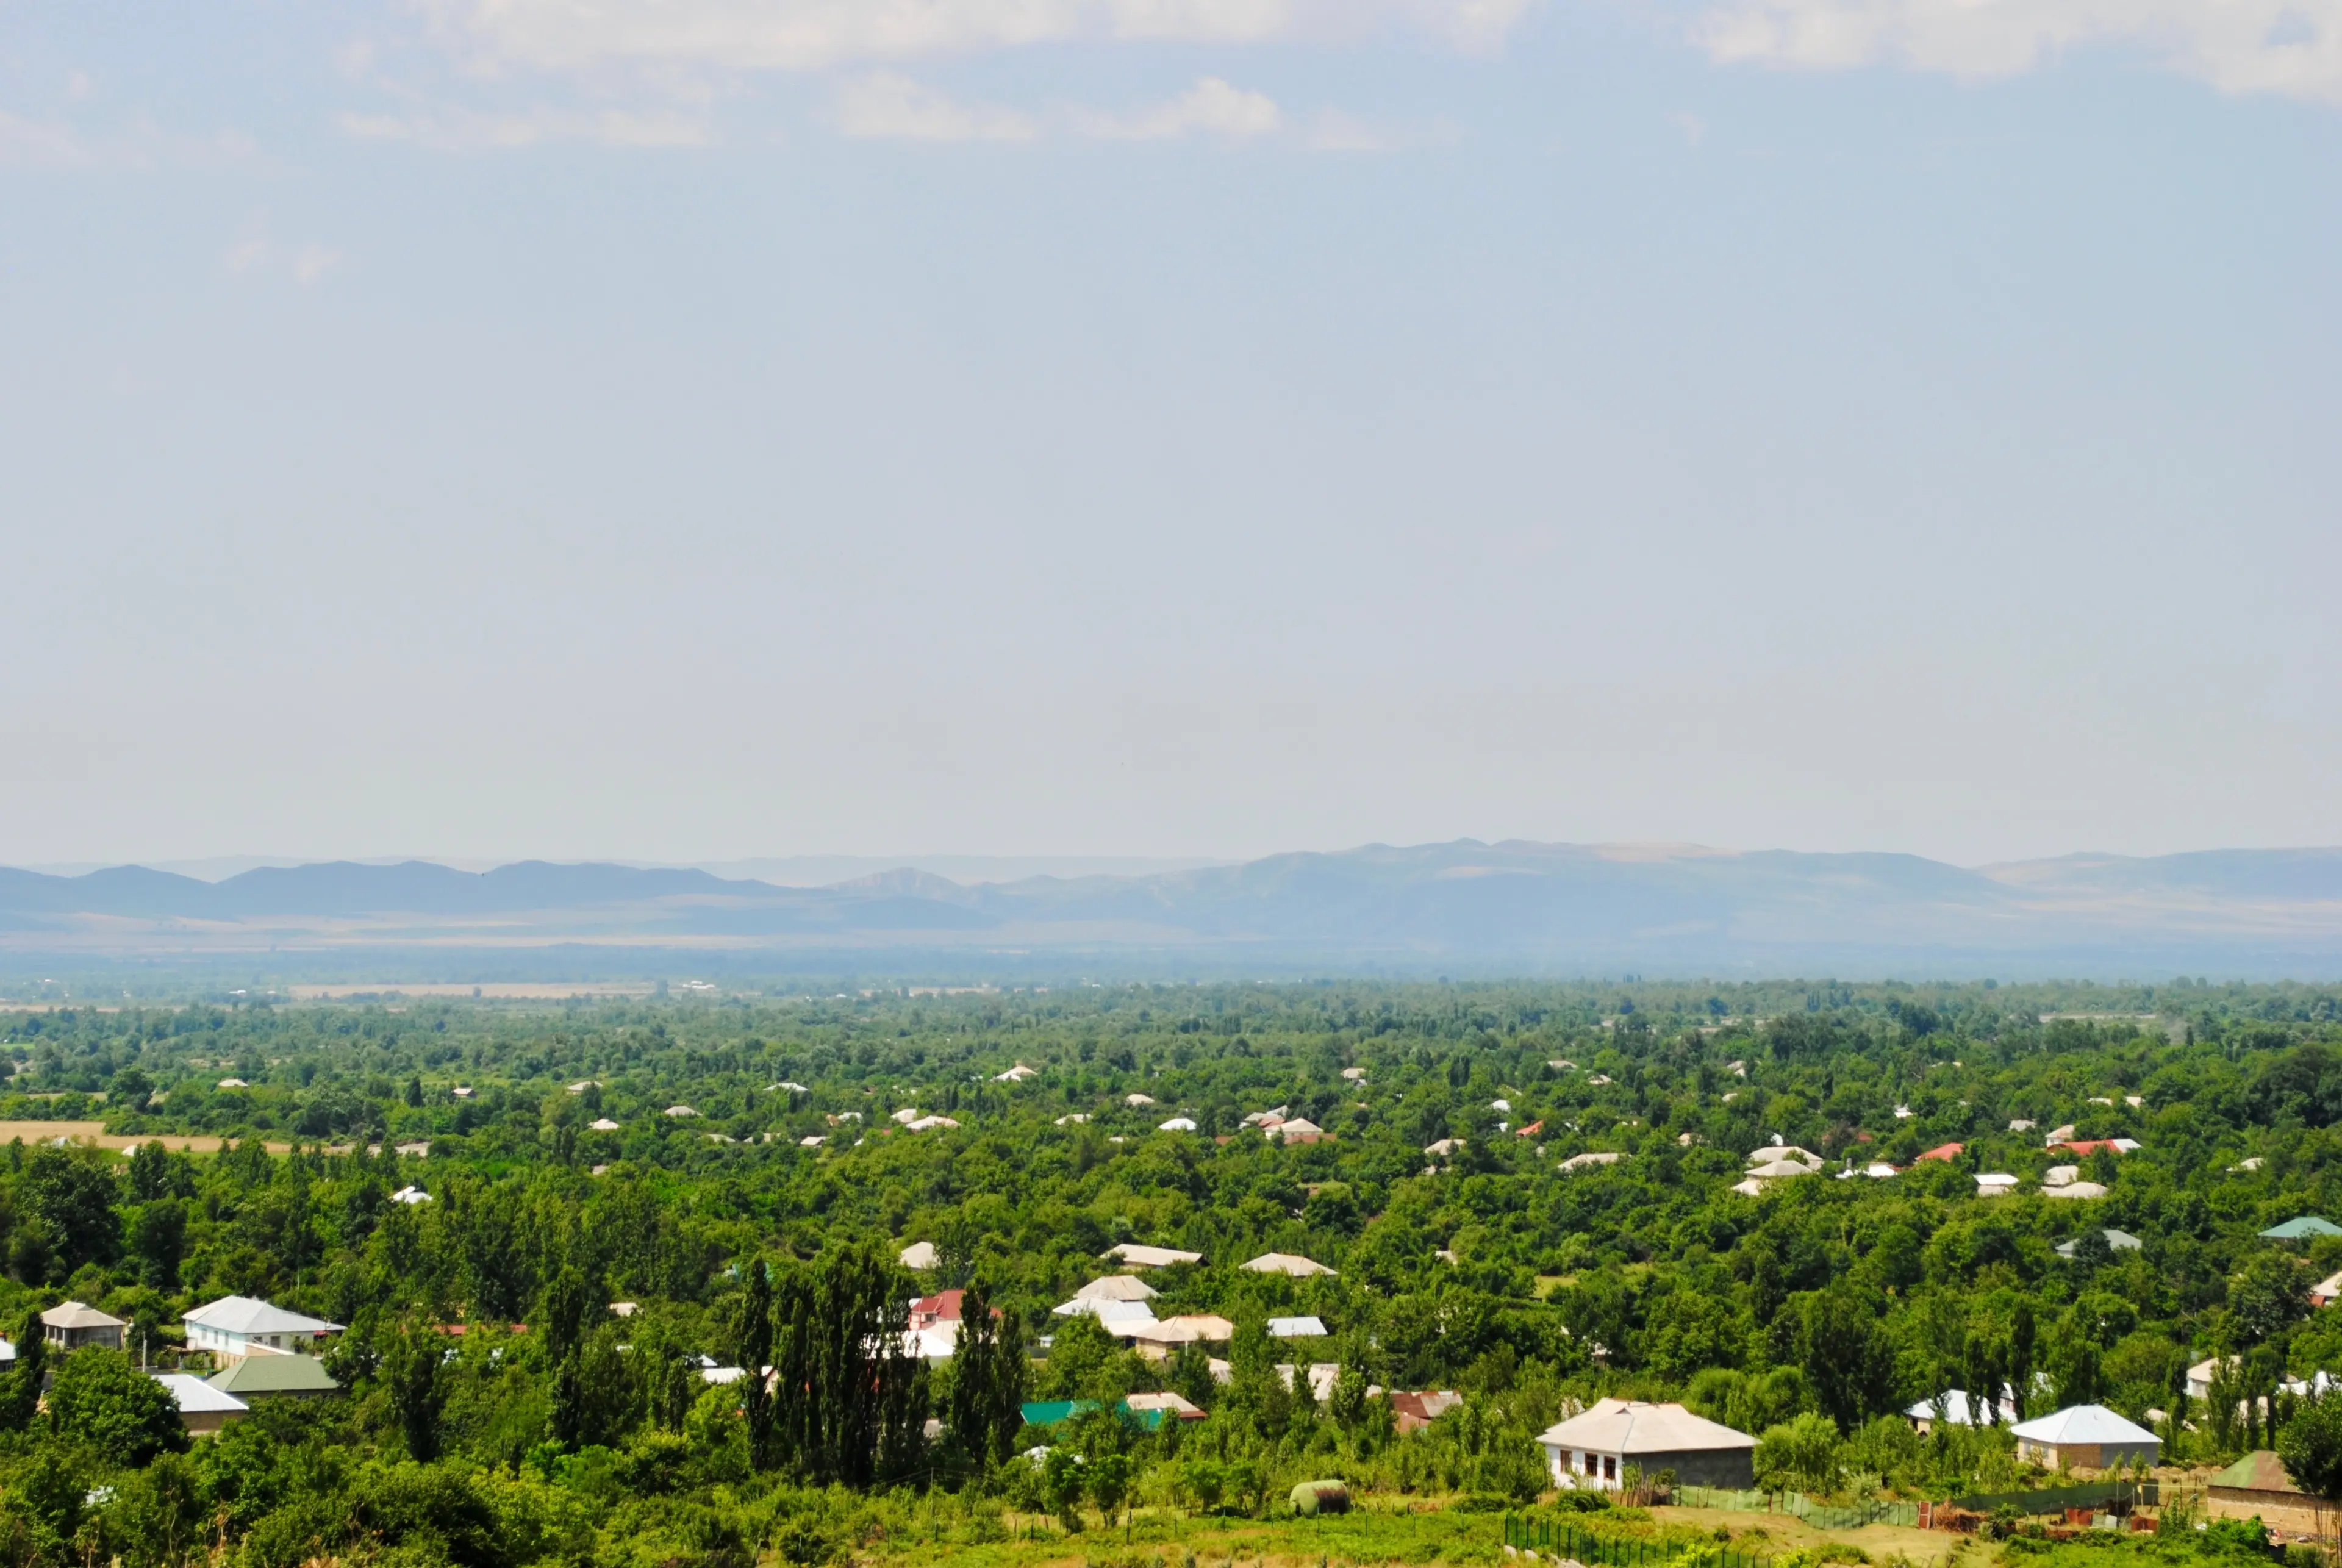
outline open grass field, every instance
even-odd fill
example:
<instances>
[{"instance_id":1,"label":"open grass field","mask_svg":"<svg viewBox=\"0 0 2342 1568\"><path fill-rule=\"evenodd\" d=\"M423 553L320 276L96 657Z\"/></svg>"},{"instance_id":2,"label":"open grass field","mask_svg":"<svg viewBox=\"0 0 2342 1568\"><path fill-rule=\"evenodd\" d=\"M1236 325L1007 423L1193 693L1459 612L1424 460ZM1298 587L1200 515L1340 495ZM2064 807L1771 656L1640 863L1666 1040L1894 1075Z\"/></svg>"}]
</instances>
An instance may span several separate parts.
<instances>
[{"instance_id":1,"label":"open grass field","mask_svg":"<svg viewBox=\"0 0 2342 1568\"><path fill-rule=\"evenodd\" d=\"M1686 1507L1655 1507L1650 1513L1662 1523L1694 1526L1707 1532L1721 1527L1733 1532L1735 1551L1786 1555L1788 1552L1837 1543L1858 1546L1874 1560L1884 1561L1899 1553L1915 1564L1947 1563L1964 1547L1969 1560L1981 1563L1987 1559L1982 1543L1948 1531L1929 1531L1881 1523L1851 1530L1821 1531L1792 1514L1747 1513Z\"/></svg>"},{"instance_id":2,"label":"open grass field","mask_svg":"<svg viewBox=\"0 0 2342 1568\"><path fill-rule=\"evenodd\" d=\"M856 1554L863 1560L892 1564L949 1564L953 1568L1341 1568L1345 1565L1443 1563L1492 1564L1503 1560L1500 1514L1445 1512L1426 1502L1412 1511L1376 1502L1346 1514L1266 1520L1230 1518L1140 1509L1125 1526L1106 1528L1093 1517L1090 1528L1068 1536L1050 1518L1007 1515L996 1531L949 1530L927 1538L907 1535L868 1544ZM1039 1540L1020 1538L1035 1528L1043 1533Z\"/></svg>"},{"instance_id":3,"label":"open grass field","mask_svg":"<svg viewBox=\"0 0 2342 1568\"><path fill-rule=\"evenodd\" d=\"M150 1141L160 1142L169 1150L217 1154L226 1141L215 1135L177 1134L115 1134L105 1133L103 1122L0 1120L0 1146L20 1138L29 1145L62 1138L118 1152ZM289 1153L290 1144L271 1141L265 1145L272 1154Z\"/></svg>"}]
</instances>

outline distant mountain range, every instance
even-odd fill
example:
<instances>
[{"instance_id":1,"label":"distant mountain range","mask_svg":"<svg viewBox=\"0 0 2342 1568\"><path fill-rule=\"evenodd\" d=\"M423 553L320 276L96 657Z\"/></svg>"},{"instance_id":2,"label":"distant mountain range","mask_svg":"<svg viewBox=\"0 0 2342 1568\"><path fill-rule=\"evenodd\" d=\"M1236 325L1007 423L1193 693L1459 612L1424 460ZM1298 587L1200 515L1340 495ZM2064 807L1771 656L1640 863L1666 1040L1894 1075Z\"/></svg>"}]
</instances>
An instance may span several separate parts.
<instances>
[{"instance_id":1,"label":"distant mountain range","mask_svg":"<svg viewBox=\"0 0 2342 1568\"><path fill-rule=\"evenodd\" d=\"M906 867L812 888L716 875L704 870L522 862L478 874L425 862L265 866L214 882L129 865L66 877L0 868L0 951L110 957L287 953L505 950L575 944L785 954L1056 953L1101 963L1139 954L1321 970L1446 968L1555 973L1977 974L2342 975L2342 849L2217 851L2141 859L2092 854L1968 869L1903 854L1722 851L1683 845L1585 845L1470 842L1282 854L1246 863L1127 875L1041 876L967 884Z\"/></svg>"}]
</instances>

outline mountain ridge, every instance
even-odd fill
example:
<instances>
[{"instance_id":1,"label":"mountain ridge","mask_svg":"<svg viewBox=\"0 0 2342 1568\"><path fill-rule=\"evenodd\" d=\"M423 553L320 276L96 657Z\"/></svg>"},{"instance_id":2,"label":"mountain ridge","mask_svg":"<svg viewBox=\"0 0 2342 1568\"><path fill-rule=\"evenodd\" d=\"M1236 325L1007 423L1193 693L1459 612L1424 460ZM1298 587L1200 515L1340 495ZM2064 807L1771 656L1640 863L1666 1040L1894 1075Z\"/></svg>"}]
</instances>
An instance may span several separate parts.
<instances>
[{"instance_id":1,"label":"mountain ridge","mask_svg":"<svg viewBox=\"0 0 2342 1568\"><path fill-rule=\"evenodd\" d=\"M118 953L349 944L631 943L656 946L894 948L914 940L1068 951L1226 950L1366 962L1451 956L1541 963L1737 964L1842 952L1907 954L1927 962L2054 950L2152 953L2172 962L2283 948L2342 973L2342 849L2217 850L2149 858L2084 854L1969 868L1895 852L1739 851L1689 844L1602 844L1459 839L1438 844L1289 852L1245 862L1133 874L1090 874L964 884L908 865L812 888L718 876L702 869L526 860L474 873L424 860L256 867L215 884L131 864L67 877L0 867L0 948Z\"/></svg>"}]
</instances>

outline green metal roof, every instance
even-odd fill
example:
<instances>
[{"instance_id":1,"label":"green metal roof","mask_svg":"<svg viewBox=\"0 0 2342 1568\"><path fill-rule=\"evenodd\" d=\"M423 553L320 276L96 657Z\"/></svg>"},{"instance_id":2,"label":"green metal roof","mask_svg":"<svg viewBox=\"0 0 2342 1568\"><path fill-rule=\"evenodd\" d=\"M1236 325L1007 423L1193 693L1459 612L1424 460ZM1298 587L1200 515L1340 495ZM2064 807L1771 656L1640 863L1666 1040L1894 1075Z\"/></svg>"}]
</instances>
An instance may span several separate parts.
<instances>
[{"instance_id":1,"label":"green metal roof","mask_svg":"<svg viewBox=\"0 0 2342 1568\"><path fill-rule=\"evenodd\" d=\"M2276 1493L2298 1493L2301 1489L2292 1483L2275 1452L2263 1450L2248 1453L2234 1463L2208 1478L2207 1485Z\"/></svg>"},{"instance_id":2,"label":"green metal roof","mask_svg":"<svg viewBox=\"0 0 2342 1568\"><path fill-rule=\"evenodd\" d=\"M340 1386L313 1356L295 1354L248 1357L205 1380L214 1388L243 1398L275 1394L338 1393Z\"/></svg>"},{"instance_id":3,"label":"green metal roof","mask_svg":"<svg viewBox=\"0 0 2342 1568\"><path fill-rule=\"evenodd\" d=\"M2342 1236L2342 1227L2317 1216L2300 1216L2258 1233L2263 1239L2297 1240L2312 1237Z\"/></svg>"},{"instance_id":4,"label":"green metal roof","mask_svg":"<svg viewBox=\"0 0 2342 1568\"><path fill-rule=\"evenodd\" d=\"M1068 1401L1026 1402L1021 1407L1023 1418L1027 1424L1037 1426L1053 1425L1090 1411L1099 1408L1096 1402L1089 1400L1072 1400Z\"/></svg>"}]
</instances>

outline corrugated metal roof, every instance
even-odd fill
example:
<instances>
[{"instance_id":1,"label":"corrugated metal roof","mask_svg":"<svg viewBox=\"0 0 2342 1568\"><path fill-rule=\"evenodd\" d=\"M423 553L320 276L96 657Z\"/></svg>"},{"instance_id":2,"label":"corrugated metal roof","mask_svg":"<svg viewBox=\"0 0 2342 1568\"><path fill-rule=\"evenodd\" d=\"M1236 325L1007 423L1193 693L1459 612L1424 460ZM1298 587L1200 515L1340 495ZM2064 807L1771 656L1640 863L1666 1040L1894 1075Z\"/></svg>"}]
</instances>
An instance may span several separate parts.
<instances>
[{"instance_id":1,"label":"corrugated metal roof","mask_svg":"<svg viewBox=\"0 0 2342 1568\"><path fill-rule=\"evenodd\" d=\"M247 1411L249 1407L244 1401L210 1384L202 1379L187 1373L156 1373L151 1375L172 1394L182 1413L236 1413Z\"/></svg>"},{"instance_id":2,"label":"corrugated metal roof","mask_svg":"<svg viewBox=\"0 0 2342 1568\"><path fill-rule=\"evenodd\" d=\"M274 1333L311 1333L339 1331L342 1325L276 1307L265 1300L231 1294L184 1313L182 1321L224 1333L247 1334Z\"/></svg>"},{"instance_id":3,"label":"corrugated metal roof","mask_svg":"<svg viewBox=\"0 0 2342 1568\"><path fill-rule=\"evenodd\" d=\"M2072 1406L2017 1425L2010 1430L2017 1437L2049 1445L2087 1444L2137 1444L2160 1443L2156 1434L2102 1405L2093 1403Z\"/></svg>"},{"instance_id":4,"label":"corrugated metal roof","mask_svg":"<svg viewBox=\"0 0 2342 1568\"><path fill-rule=\"evenodd\" d=\"M315 1358L307 1355L251 1356L205 1380L212 1388L241 1397L255 1394L338 1392L340 1385Z\"/></svg>"},{"instance_id":5,"label":"corrugated metal roof","mask_svg":"<svg viewBox=\"0 0 2342 1568\"><path fill-rule=\"evenodd\" d=\"M2275 1493L2298 1494L2302 1490L2291 1481L2276 1452L2264 1450L2251 1453L2207 1479L2207 1485Z\"/></svg>"},{"instance_id":6,"label":"corrugated metal roof","mask_svg":"<svg viewBox=\"0 0 2342 1568\"><path fill-rule=\"evenodd\" d=\"M1756 1438L1694 1414L1680 1403L1659 1403L1604 1398L1580 1414L1547 1429L1537 1441L1552 1448L1625 1454L1754 1449Z\"/></svg>"}]
</instances>

